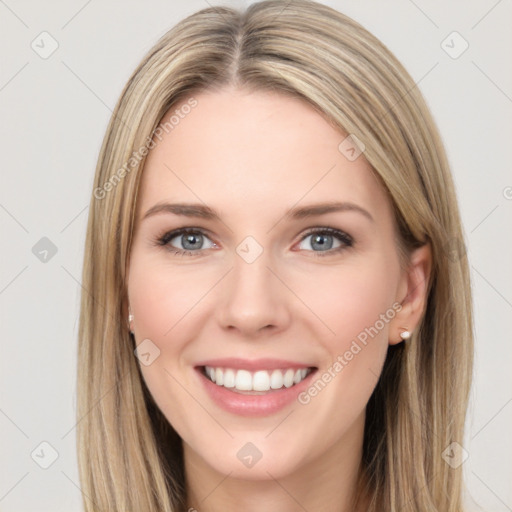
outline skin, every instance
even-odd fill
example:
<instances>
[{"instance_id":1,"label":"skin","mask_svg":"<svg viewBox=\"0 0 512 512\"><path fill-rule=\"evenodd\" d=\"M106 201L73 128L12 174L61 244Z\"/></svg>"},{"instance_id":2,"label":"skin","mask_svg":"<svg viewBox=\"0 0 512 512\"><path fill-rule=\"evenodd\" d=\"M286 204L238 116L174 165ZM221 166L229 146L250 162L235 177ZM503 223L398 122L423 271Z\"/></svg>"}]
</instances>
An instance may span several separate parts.
<instances>
[{"instance_id":1,"label":"skin","mask_svg":"<svg viewBox=\"0 0 512 512\"><path fill-rule=\"evenodd\" d=\"M412 331L422 318L431 263L431 251L426 245L412 253L409 267L401 270L394 235L394 220L391 204L363 154L351 162L337 148L346 135L337 130L306 102L277 93L226 89L194 95L199 104L151 149L142 178L128 278L128 299L133 318L131 325L137 343L149 338L161 352L150 366L141 365L144 380L162 412L183 439L188 505L202 512L233 510L294 512L298 510L349 511L361 458L366 405L381 372L388 346L400 342L402 329ZM272 415L255 418L242 417L220 409L203 390L194 365L202 359L220 357L272 357L311 362L321 373L346 352L359 333L376 322L397 301L403 307L338 374L306 406L297 402ZM162 234L183 227L202 229L206 235L195 247L200 255L182 256L154 243ZM284 216L290 208L329 201L349 201L368 211L373 221L356 211L335 212L291 221ZM183 217L165 211L142 219L149 209L161 202L205 204L218 211L222 221ZM307 230L329 226L351 235L355 243L336 253L335 248L346 244L326 235L333 248L326 251L319 247ZM248 263L235 252L238 245L250 234L264 250L254 262ZM261 451L263 457L250 469L240 462L236 452L249 441ZM178 235L168 244L178 251L186 241Z\"/></svg>"}]
</instances>

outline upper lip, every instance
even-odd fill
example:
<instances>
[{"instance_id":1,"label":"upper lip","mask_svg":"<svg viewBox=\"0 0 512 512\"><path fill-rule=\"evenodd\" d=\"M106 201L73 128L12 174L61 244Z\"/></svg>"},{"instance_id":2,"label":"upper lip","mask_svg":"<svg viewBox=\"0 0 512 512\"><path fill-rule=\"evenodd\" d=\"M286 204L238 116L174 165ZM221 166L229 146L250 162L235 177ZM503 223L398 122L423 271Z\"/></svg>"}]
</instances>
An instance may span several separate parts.
<instances>
[{"instance_id":1,"label":"upper lip","mask_svg":"<svg viewBox=\"0 0 512 512\"><path fill-rule=\"evenodd\" d=\"M218 358L201 361L195 365L199 367L205 366L238 369L243 369L251 371L264 370L283 369L294 368L292 369L305 368L313 368L315 367L307 363L280 359L268 358L253 359L251 360L239 358Z\"/></svg>"}]
</instances>

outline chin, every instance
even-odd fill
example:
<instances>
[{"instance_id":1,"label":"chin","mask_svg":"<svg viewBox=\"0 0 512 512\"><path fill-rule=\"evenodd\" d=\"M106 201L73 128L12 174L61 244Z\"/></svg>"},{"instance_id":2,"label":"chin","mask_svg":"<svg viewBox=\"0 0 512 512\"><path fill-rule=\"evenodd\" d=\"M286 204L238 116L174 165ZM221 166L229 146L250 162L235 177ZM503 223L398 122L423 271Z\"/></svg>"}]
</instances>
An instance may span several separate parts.
<instances>
[{"instance_id":1,"label":"chin","mask_svg":"<svg viewBox=\"0 0 512 512\"><path fill-rule=\"evenodd\" d=\"M212 439L208 440L209 446L199 453L204 462L221 474L229 474L231 478L238 478L246 480L261 481L275 478L279 479L290 475L300 467L303 463L304 446L302 444L295 446L290 444L284 448L281 443L272 442L264 439L265 434L252 435L240 435L225 442L217 442L217 449L212 451Z\"/></svg>"}]
</instances>

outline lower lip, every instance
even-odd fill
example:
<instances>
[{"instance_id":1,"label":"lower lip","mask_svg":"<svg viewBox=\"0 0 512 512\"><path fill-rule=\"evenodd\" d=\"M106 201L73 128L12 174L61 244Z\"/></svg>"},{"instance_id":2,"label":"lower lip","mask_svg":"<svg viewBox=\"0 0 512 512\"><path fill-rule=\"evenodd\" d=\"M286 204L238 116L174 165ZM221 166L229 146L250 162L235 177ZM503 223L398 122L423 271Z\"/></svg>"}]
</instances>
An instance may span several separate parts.
<instances>
[{"instance_id":1,"label":"lower lip","mask_svg":"<svg viewBox=\"0 0 512 512\"><path fill-rule=\"evenodd\" d=\"M210 397L218 406L227 411L236 415L253 417L258 416L267 416L279 411L297 399L297 396L309 386L313 375L316 373L316 369L312 370L306 378L299 383L294 385L289 388L283 388L279 390L271 391L263 395L248 395L235 392L223 386L219 386L206 377L202 372L202 368L195 368L206 391Z\"/></svg>"}]
</instances>

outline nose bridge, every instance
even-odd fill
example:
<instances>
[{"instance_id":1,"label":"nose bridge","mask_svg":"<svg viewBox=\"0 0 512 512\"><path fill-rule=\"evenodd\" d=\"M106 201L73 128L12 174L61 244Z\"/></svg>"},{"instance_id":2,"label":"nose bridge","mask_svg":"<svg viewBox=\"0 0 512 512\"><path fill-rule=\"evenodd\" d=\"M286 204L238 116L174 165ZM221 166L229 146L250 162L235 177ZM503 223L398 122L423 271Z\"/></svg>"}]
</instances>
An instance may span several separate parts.
<instances>
[{"instance_id":1,"label":"nose bridge","mask_svg":"<svg viewBox=\"0 0 512 512\"><path fill-rule=\"evenodd\" d=\"M247 334L254 333L266 326L283 327L288 319L285 291L270 269L272 268L272 262L271 251L264 249L253 237L248 237L237 246L233 261L233 268L229 275L225 297L222 301L220 317L224 327L235 327Z\"/></svg>"},{"instance_id":2,"label":"nose bridge","mask_svg":"<svg viewBox=\"0 0 512 512\"><path fill-rule=\"evenodd\" d=\"M233 289L234 293L245 295L253 295L257 292L265 295L270 294L269 288L272 288L272 273L269 269L271 265L270 251L264 250L254 259L244 257L251 253L252 249L245 255L241 254L240 246L237 250L237 254L233 262L234 266L232 276L234 288Z\"/></svg>"}]
</instances>

